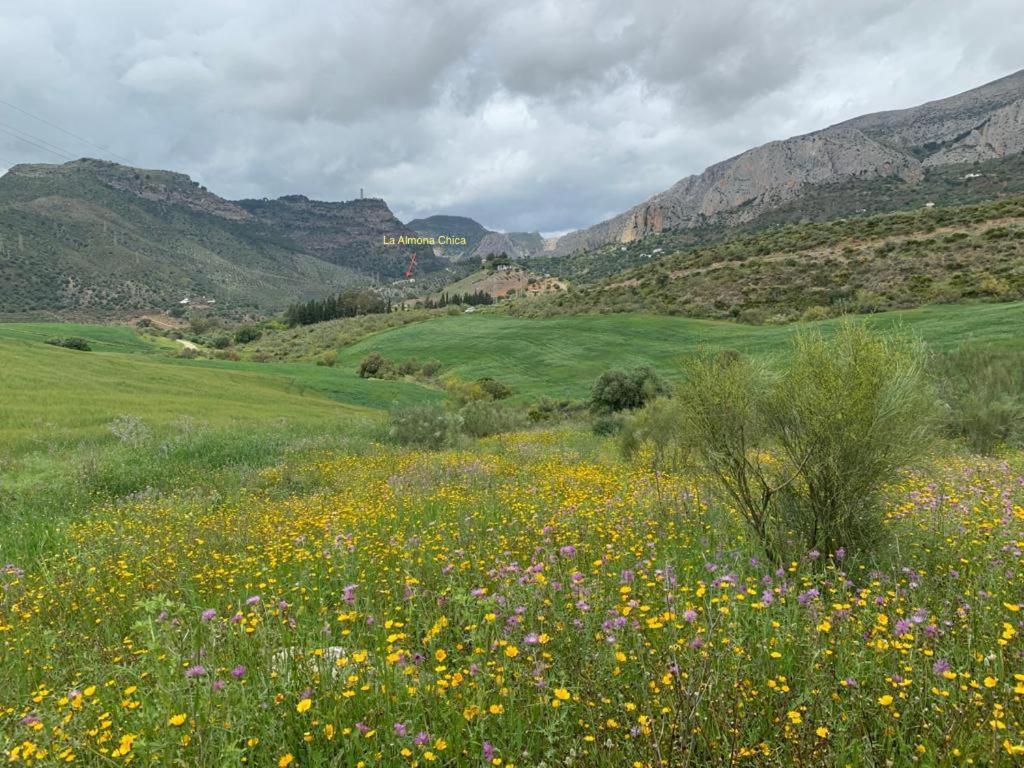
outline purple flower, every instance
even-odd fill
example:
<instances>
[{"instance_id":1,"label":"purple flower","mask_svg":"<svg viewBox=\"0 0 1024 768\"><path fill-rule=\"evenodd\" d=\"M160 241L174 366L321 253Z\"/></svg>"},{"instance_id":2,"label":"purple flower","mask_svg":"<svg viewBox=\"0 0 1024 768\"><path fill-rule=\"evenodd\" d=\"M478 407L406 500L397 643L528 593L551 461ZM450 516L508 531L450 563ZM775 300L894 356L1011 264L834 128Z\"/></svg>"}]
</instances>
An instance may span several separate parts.
<instances>
[{"instance_id":1,"label":"purple flower","mask_svg":"<svg viewBox=\"0 0 1024 768\"><path fill-rule=\"evenodd\" d=\"M407 727L404 723L396 722L393 727L396 735L400 737L405 737L407 734Z\"/></svg>"},{"instance_id":2,"label":"purple flower","mask_svg":"<svg viewBox=\"0 0 1024 768\"><path fill-rule=\"evenodd\" d=\"M238 665L231 670L231 674L234 678L239 679L243 678L246 673L246 668L242 665Z\"/></svg>"},{"instance_id":3,"label":"purple flower","mask_svg":"<svg viewBox=\"0 0 1024 768\"><path fill-rule=\"evenodd\" d=\"M932 668L933 674L940 675L951 670L951 666L947 660L939 659L934 662Z\"/></svg>"},{"instance_id":4,"label":"purple flower","mask_svg":"<svg viewBox=\"0 0 1024 768\"><path fill-rule=\"evenodd\" d=\"M255 606L261 602L261 597L258 595L254 595L249 597L246 601L246 605L251 606Z\"/></svg>"},{"instance_id":5,"label":"purple flower","mask_svg":"<svg viewBox=\"0 0 1024 768\"><path fill-rule=\"evenodd\" d=\"M355 591L359 586L356 584L348 584L343 589L342 596L346 603L351 604L355 603Z\"/></svg>"},{"instance_id":6,"label":"purple flower","mask_svg":"<svg viewBox=\"0 0 1024 768\"><path fill-rule=\"evenodd\" d=\"M845 550L842 546L836 550L834 554L834 558L836 561L840 561L844 559L846 554Z\"/></svg>"},{"instance_id":7,"label":"purple flower","mask_svg":"<svg viewBox=\"0 0 1024 768\"><path fill-rule=\"evenodd\" d=\"M696 621L698 615L696 611L692 609L688 609L681 615L685 622L691 623Z\"/></svg>"},{"instance_id":8,"label":"purple flower","mask_svg":"<svg viewBox=\"0 0 1024 768\"><path fill-rule=\"evenodd\" d=\"M219 691L223 689L225 685L224 680L220 679L216 679L212 684L212 689L215 691Z\"/></svg>"},{"instance_id":9,"label":"purple flower","mask_svg":"<svg viewBox=\"0 0 1024 768\"><path fill-rule=\"evenodd\" d=\"M797 599L800 605L805 606L809 604L813 600L819 597L820 593L816 588L811 588L799 594Z\"/></svg>"},{"instance_id":10,"label":"purple flower","mask_svg":"<svg viewBox=\"0 0 1024 768\"><path fill-rule=\"evenodd\" d=\"M361 722L357 722L354 727L362 734L364 735L371 729L367 726Z\"/></svg>"},{"instance_id":11,"label":"purple flower","mask_svg":"<svg viewBox=\"0 0 1024 768\"><path fill-rule=\"evenodd\" d=\"M524 638L524 643L530 645L534 645L539 643L539 636L536 632L532 632L527 634Z\"/></svg>"},{"instance_id":12,"label":"purple flower","mask_svg":"<svg viewBox=\"0 0 1024 768\"><path fill-rule=\"evenodd\" d=\"M420 731L422 732L417 733L413 740L414 745L421 746L430 742L430 738L429 734L424 731Z\"/></svg>"},{"instance_id":13,"label":"purple flower","mask_svg":"<svg viewBox=\"0 0 1024 768\"><path fill-rule=\"evenodd\" d=\"M765 605L771 605L774 600L774 595L772 589L767 589L762 592L761 598L761 602Z\"/></svg>"},{"instance_id":14,"label":"purple flower","mask_svg":"<svg viewBox=\"0 0 1024 768\"><path fill-rule=\"evenodd\" d=\"M483 755L486 761L490 762L494 759L495 755L495 750L493 746L488 740L483 743Z\"/></svg>"},{"instance_id":15,"label":"purple flower","mask_svg":"<svg viewBox=\"0 0 1024 768\"><path fill-rule=\"evenodd\" d=\"M912 625L910 621L906 619L900 619L895 625L895 632L897 636L901 636L909 632Z\"/></svg>"},{"instance_id":16,"label":"purple flower","mask_svg":"<svg viewBox=\"0 0 1024 768\"><path fill-rule=\"evenodd\" d=\"M560 548L559 552L562 557L567 558L571 558L576 554L576 550L575 546L571 545L567 545Z\"/></svg>"},{"instance_id":17,"label":"purple flower","mask_svg":"<svg viewBox=\"0 0 1024 768\"><path fill-rule=\"evenodd\" d=\"M195 665L185 670L185 677L190 679L200 677L206 674L206 670L204 666L200 665Z\"/></svg>"},{"instance_id":18,"label":"purple flower","mask_svg":"<svg viewBox=\"0 0 1024 768\"><path fill-rule=\"evenodd\" d=\"M211 621L212 619L216 617L217 613L216 609L211 608L203 611L201 615L201 619L205 622Z\"/></svg>"}]
</instances>

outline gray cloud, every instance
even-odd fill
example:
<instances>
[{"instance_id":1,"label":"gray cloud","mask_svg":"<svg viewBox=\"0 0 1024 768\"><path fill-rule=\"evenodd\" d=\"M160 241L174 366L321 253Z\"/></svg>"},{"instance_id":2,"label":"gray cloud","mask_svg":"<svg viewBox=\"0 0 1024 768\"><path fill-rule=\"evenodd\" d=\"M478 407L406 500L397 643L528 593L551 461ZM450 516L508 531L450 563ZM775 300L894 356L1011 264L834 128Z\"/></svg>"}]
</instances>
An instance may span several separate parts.
<instances>
[{"instance_id":1,"label":"gray cloud","mask_svg":"<svg viewBox=\"0 0 1024 768\"><path fill-rule=\"evenodd\" d=\"M180 0L174 3L97 0L85 11L77 0L52 0L38 4L0 0L0 97L141 165L184 171L225 197L270 196L299 192L326 199L351 199L361 187L386 199L402 218L443 212L467 214L494 228L557 231L588 225L627 207L716 161L763 142L816 129L865 112L908 106L961 91L1024 67L1024 22L1016 0L937 1L865 0L859 3L672 0L527 0L515 4L470 0L356 2L317 0L296 4L251 0L245 3ZM103 153L0 103L0 123L28 132L73 157ZM0 168L19 161L60 162L62 157L0 132Z\"/></svg>"}]
</instances>

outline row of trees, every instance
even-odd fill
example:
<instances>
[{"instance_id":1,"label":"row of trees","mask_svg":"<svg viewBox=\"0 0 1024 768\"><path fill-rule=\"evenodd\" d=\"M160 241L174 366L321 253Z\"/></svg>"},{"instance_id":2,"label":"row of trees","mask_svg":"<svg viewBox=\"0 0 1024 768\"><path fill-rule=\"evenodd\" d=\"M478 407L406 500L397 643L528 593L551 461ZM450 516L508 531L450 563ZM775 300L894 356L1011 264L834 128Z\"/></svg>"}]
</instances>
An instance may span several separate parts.
<instances>
[{"instance_id":1,"label":"row of trees","mask_svg":"<svg viewBox=\"0 0 1024 768\"><path fill-rule=\"evenodd\" d=\"M307 325L344 317L352 317L362 315L387 313L391 311L391 302L368 290L347 289L333 296L290 305L285 312L285 320L290 325Z\"/></svg>"},{"instance_id":2,"label":"row of trees","mask_svg":"<svg viewBox=\"0 0 1024 768\"><path fill-rule=\"evenodd\" d=\"M451 305L466 305L473 306L490 305L494 303L494 297L482 290L475 292L469 292L461 294L457 293L450 294L443 292L438 299L427 298L423 303L423 307L428 309L441 308Z\"/></svg>"}]
</instances>

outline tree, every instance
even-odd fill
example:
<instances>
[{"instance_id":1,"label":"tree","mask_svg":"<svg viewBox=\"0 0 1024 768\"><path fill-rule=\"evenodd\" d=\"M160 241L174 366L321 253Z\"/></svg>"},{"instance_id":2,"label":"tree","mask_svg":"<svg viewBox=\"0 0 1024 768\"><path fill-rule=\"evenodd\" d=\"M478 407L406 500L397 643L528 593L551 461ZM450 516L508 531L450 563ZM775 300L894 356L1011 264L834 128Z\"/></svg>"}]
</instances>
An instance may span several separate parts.
<instances>
[{"instance_id":1,"label":"tree","mask_svg":"<svg viewBox=\"0 0 1024 768\"><path fill-rule=\"evenodd\" d=\"M882 491L902 467L927 449L935 424L937 398L925 371L925 355L921 345L900 335L873 333L861 325L847 322L830 338L817 331L796 335L788 360L776 372L737 354L702 354L686 366L684 379L676 394L679 402L677 429L699 468L713 478L724 495L732 501L765 551L776 560L782 557L791 531L803 548L828 552L870 549L882 535Z\"/></svg>"},{"instance_id":2,"label":"tree","mask_svg":"<svg viewBox=\"0 0 1024 768\"><path fill-rule=\"evenodd\" d=\"M591 396L591 409L596 413L603 414L641 407L665 390L663 383L651 366L641 366L630 371L612 370L605 372L594 385Z\"/></svg>"}]
</instances>

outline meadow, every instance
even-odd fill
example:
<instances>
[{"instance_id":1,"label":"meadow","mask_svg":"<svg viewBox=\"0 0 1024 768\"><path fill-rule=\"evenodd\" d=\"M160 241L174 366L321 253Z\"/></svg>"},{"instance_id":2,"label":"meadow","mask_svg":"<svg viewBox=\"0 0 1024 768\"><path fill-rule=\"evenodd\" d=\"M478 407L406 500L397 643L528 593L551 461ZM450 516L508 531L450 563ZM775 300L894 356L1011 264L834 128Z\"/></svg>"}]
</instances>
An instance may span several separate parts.
<instances>
[{"instance_id":1,"label":"meadow","mask_svg":"<svg viewBox=\"0 0 1024 768\"><path fill-rule=\"evenodd\" d=\"M512 385L518 396L583 396L601 371L649 361L671 376L676 362L706 343L768 356L779 353L792 329L625 315L525 320L481 315L437 318L376 334L341 350L337 366L172 359L163 342L117 327L0 326L0 380L6 397L0 423L0 747L11 765L392 766L1015 765L1024 759L1024 456L1013 450L985 459L944 441L885 488L885 546L871 553L808 552L774 563L751 541L736 510L699 473L652 469L646 455L623 459L613 441L572 423L462 442L451 450L427 452L383 443L383 408L441 400L444 392L409 381L363 381L353 372L358 359L375 348L395 359L435 357L461 378L491 375ZM942 350L970 337L1011 348L1019 343L1023 307L1009 304L932 308L866 319L886 326L901 322ZM94 352L75 352L41 343L52 335L88 337Z\"/></svg>"}]
</instances>

